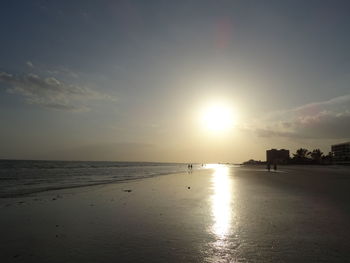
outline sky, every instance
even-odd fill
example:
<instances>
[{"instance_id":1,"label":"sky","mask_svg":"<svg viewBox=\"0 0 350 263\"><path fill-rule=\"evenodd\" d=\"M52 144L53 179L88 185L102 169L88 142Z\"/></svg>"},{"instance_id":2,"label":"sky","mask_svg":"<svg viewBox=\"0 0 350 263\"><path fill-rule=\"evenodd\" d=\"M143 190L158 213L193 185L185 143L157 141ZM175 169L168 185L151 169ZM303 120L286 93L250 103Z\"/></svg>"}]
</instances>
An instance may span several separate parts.
<instances>
[{"instance_id":1,"label":"sky","mask_svg":"<svg viewBox=\"0 0 350 263\"><path fill-rule=\"evenodd\" d=\"M350 5L349 1L269 1L227 1L221 0L213 1L48 1L12 1L2 1L0 12L0 29L2 33L0 46L0 159L101 160L126 161L197 162L240 162L250 159L265 160L265 150L272 148L285 148L292 152L301 147L311 150L317 148L328 154L331 144L350 141ZM203 125L203 117L213 104L230 112L225 129L219 130ZM225 114L217 113L210 122L212 126L222 119Z\"/></svg>"}]
</instances>

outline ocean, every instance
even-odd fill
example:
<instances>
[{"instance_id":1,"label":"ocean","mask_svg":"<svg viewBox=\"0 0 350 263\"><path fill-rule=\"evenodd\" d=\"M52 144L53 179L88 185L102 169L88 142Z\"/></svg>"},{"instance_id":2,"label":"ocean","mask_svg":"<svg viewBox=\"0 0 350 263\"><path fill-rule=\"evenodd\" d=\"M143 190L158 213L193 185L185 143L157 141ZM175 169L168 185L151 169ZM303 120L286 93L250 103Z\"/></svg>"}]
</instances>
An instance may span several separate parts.
<instances>
[{"instance_id":1,"label":"ocean","mask_svg":"<svg viewBox=\"0 0 350 263\"><path fill-rule=\"evenodd\" d=\"M140 162L113 162L101 161L97 162L93 161L48 161L26 160L0 160L0 198L12 197L50 190L102 184L132 180L145 178L169 174L186 172L188 171L187 164L181 163L162 163ZM201 169L202 165L193 165L193 169Z\"/></svg>"}]
</instances>

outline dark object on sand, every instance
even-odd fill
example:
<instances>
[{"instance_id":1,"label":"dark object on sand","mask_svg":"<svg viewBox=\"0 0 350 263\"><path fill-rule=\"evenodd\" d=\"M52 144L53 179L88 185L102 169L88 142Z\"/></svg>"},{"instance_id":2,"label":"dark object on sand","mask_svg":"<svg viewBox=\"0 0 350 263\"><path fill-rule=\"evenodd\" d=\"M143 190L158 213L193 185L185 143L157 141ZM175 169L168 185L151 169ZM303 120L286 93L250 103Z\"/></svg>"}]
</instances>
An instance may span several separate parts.
<instances>
[{"instance_id":1,"label":"dark object on sand","mask_svg":"<svg viewBox=\"0 0 350 263\"><path fill-rule=\"evenodd\" d=\"M191 187L188 187L189 190Z\"/></svg>"},{"instance_id":2,"label":"dark object on sand","mask_svg":"<svg viewBox=\"0 0 350 263\"><path fill-rule=\"evenodd\" d=\"M122 191L126 192L132 192L132 190L130 189L127 189Z\"/></svg>"}]
</instances>

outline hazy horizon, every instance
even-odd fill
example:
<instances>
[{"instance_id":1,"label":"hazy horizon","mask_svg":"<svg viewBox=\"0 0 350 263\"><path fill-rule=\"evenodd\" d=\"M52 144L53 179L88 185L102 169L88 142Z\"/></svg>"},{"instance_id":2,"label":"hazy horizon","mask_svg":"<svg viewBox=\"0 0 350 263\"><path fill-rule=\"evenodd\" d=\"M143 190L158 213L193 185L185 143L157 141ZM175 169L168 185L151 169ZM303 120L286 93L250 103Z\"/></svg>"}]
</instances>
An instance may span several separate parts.
<instances>
[{"instance_id":1,"label":"hazy horizon","mask_svg":"<svg viewBox=\"0 0 350 263\"><path fill-rule=\"evenodd\" d=\"M19 159L105 161L189 162L204 163L223 162L240 163L250 159L265 160L265 150L273 148L289 149L291 154L301 147L311 150L318 148L327 154L332 144L350 141L350 56L349 49L350 3L346 1L141 1L89 1L55 2L38 0L25 2L5 1L0 11L0 27L3 34L0 44L0 159Z\"/></svg>"}]
</instances>

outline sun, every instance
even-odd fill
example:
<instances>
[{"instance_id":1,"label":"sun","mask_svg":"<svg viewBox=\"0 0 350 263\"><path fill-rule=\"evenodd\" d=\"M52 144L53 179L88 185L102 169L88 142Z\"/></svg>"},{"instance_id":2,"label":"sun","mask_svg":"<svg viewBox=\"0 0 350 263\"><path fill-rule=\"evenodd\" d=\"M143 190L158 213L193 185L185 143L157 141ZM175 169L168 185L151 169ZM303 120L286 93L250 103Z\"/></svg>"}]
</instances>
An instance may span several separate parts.
<instances>
[{"instance_id":1,"label":"sun","mask_svg":"<svg viewBox=\"0 0 350 263\"><path fill-rule=\"evenodd\" d=\"M210 131L213 132L220 132L229 130L234 126L235 122L235 115L233 110L230 106L223 104L211 104L203 109L201 116L201 120L203 125L205 129Z\"/></svg>"}]
</instances>

